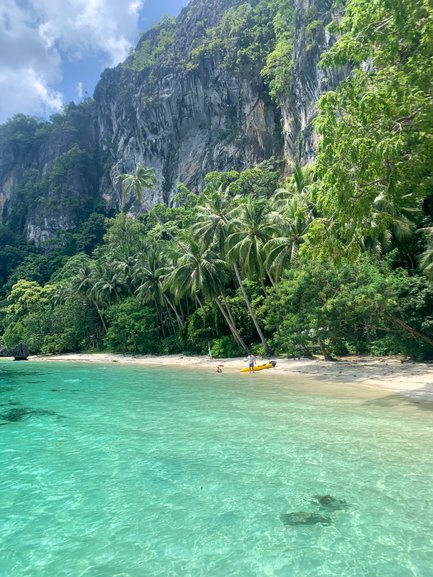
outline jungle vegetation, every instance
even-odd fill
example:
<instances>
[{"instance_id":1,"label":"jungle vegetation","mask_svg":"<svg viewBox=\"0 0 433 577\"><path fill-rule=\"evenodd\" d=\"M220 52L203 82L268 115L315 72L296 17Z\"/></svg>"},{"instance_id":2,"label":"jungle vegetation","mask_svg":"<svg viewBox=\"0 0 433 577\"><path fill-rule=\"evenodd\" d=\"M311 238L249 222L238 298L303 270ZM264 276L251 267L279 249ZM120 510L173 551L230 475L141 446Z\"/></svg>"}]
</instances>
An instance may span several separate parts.
<instances>
[{"instance_id":1,"label":"jungle vegetation","mask_svg":"<svg viewBox=\"0 0 433 577\"><path fill-rule=\"evenodd\" d=\"M433 3L429 0L346 0L343 18L330 26L338 39L322 59L323 67L350 67L351 73L338 87L320 98L315 128L320 138L316 163L293 167L289 176L284 176L279 161L271 160L242 172L208 173L200 196L180 185L174 206L158 205L136 218L125 210L110 219L92 212L72 240L46 254L26 244L16 231L5 225L0 229L2 299L0 325L1 342L8 347L25 341L33 353L99 350L128 353L207 353L210 345L214 357L235 356L252 349L256 354L310 355L318 350L328 359L353 352L380 355L403 354L418 359L433 358L433 39ZM291 66L289 39L291 14L275 14L280 36L264 69L277 96L286 80L281 65ZM153 172L139 165L134 172L118 178L126 199L135 199L156 184ZM211 49L220 37L210 31L205 49ZM246 16L257 18L257 10ZM245 59L252 54L238 53Z\"/></svg>"}]
</instances>

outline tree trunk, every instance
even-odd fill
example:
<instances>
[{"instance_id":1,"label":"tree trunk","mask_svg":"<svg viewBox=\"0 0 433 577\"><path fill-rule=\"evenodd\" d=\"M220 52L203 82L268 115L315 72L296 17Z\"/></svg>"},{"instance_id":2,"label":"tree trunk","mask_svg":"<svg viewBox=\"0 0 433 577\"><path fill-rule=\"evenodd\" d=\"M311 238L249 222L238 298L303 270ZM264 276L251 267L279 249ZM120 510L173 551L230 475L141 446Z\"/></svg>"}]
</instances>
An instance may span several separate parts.
<instances>
[{"instance_id":1,"label":"tree trunk","mask_svg":"<svg viewBox=\"0 0 433 577\"><path fill-rule=\"evenodd\" d=\"M170 307L174 313L176 317L179 327L181 327L183 326L183 322L175 306L167 296L166 294L163 295L166 302Z\"/></svg>"},{"instance_id":2,"label":"tree trunk","mask_svg":"<svg viewBox=\"0 0 433 577\"><path fill-rule=\"evenodd\" d=\"M162 312L159 307L160 306L156 305L156 310L159 321L159 324L161 328L162 336L164 339L166 336L166 335L164 327L165 323L163 317Z\"/></svg>"},{"instance_id":3,"label":"tree trunk","mask_svg":"<svg viewBox=\"0 0 433 577\"><path fill-rule=\"evenodd\" d=\"M261 341L264 348L265 355L268 355L269 349L267 342L261 329L258 323L254 313L250 302L244 286L243 285L239 270L236 264L234 266L235 274L246 304L251 318L254 324Z\"/></svg>"},{"instance_id":4,"label":"tree trunk","mask_svg":"<svg viewBox=\"0 0 433 577\"><path fill-rule=\"evenodd\" d=\"M310 359L314 359L314 356L307 346L305 344L301 343L300 347L302 352L302 355L306 358Z\"/></svg>"},{"instance_id":5,"label":"tree trunk","mask_svg":"<svg viewBox=\"0 0 433 577\"><path fill-rule=\"evenodd\" d=\"M232 323L227 313L218 298L214 299L226 322L229 327L232 334L237 343L248 353L248 348L234 325Z\"/></svg>"},{"instance_id":6,"label":"tree trunk","mask_svg":"<svg viewBox=\"0 0 433 577\"><path fill-rule=\"evenodd\" d=\"M172 327L171 331L172 335L176 335L178 331L179 327L178 325L176 328L176 324L174 320L169 307L166 300L163 301L164 307L165 319L167 320L167 324Z\"/></svg>"},{"instance_id":7,"label":"tree trunk","mask_svg":"<svg viewBox=\"0 0 433 577\"><path fill-rule=\"evenodd\" d=\"M105 334L107 333L107 327L101 311L96 301L93 301L94 304L96 308L102 324Z\"/></svg>"},{"instance_id":8,"label":"tree trunk","mask_svg":"<svg viewBox=\"0 0 433 577\"><path fill-rule=\"evenodd\" d=\"M433 347L433 339L425 334L418 331L409 325L404 321L393 315L389 313L386 313L388 317L396 324L407 332L414 338L418 338L429 344L429 345Z\"/></svg>"},{"instance_id":9,"label":"tree trunk","mask_svg":"<svg viewBox=\"0 0 433 577\"><path fill-rule=\"evenodd\" d=\"M224 305L231 322L236 329L237 330L235 321L232 314L226 298L224 293L222 291L222 294L221 294Z\"/></svg>"},{"instance_id":10,"label":"tree trunk","mask_svg":"<svg viewBox=\"0 0 433 577\"><path fill-rule=\"evenodd\" d=\"M323 356L325 361L335 361L335 360L327 351L323 342L321 338L318 338L318 343Z\"/></svg>"},{"instance_id":11,"label":"tree trunk","mask_svg":"<svg viewBox=\"0 0 433 577\"><path fill-rule=\"evenodd\" d=\"M234 335L240 346L245 349L246 353L249 350L240 334L235 321L231 312L231 310L225 297L224 294L222 295L224 306L224 310L227 314L232 326L234 330L235 335ZM216 299L219 301L219 298Z\"/></svg>"}]
</instances>

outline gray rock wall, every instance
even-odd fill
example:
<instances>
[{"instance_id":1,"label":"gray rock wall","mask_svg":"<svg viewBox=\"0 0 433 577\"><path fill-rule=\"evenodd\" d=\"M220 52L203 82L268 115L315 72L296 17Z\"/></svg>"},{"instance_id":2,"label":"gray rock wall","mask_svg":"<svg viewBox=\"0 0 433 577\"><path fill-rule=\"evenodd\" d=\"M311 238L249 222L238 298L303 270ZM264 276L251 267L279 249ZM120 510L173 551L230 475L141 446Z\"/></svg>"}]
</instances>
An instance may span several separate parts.
<instances>
[{"instance_id":1,"label":"gray rock wall","mask_svg":"<svg viewBox=\"0 0 433 577\"><path fill-rule=\"evenodd\" d=\"M155 169L160 185L154 190L145 192L143 204L130 207L133 211L140 212L157 203L172 204L179 181L199 193L206 173L212 171L241 170L273 157L284 158L288 171L294 162L306 163L314 158L317 140L312 127L319 95L339 82L339 77L320 68L320 55L333 42L324 28L333 17L332 0L294 0L296 12L293 74L286 96L277 103L270 96L260 73L260 63L246 74L226 66L218 53L203 53L192 66L192 52L203 43L206 28L217 25L226 9L242 5L242 0L193 0L182 12L173 26L173 45L149 64L141 67L134 65L134 55L115 68L104 72L94 94L94 101L81 108L73 106L53 131L35 139L26 150L16 149L10 142L0 140L0 218L40 245L76 229L101 199L110 213L120 210L122 201L116 177L121 173L133 171L138 162ZM88 156L87 160L66 172L60 188L44 182L44 178L70 149L77 144ZM157 27L144 35L136 51L149 44L150 52L157 45L159 32ZM34 178L34 191L25 198L20 191L29 178Z\"/></svg>"}]
</instances>

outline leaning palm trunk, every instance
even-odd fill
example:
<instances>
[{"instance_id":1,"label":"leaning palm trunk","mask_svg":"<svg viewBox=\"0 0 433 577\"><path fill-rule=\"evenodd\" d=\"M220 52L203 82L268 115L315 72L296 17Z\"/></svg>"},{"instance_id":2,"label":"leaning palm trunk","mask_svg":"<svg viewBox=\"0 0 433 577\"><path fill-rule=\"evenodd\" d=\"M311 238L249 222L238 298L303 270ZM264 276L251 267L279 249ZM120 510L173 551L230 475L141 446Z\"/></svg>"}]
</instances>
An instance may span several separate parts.
<instances>
[{"instance_id":1,"label":"leaning palm trunk","mask_svg":"<svg viewBox=\"0 0 433 577\"><path fill-rule=\"evenodd\" d=\"M107 327L105 321L103 317L102 312L99 307L97 302L94 300L93 299L93 303L96 308L97 311L101 321L105 334L107 333Z\"/></svg>"},{"instance_id":2,"label":"leaning palm trunk","mask_svg":"<svg viewBox=\"0 0 433 577\"><path fill-rule=\"evenodd\" d=\"M217 297L213 300L215 301L229 328L236 342L247 352L248 348L239 333L236 327L232 322L229 317L226 311L221 303Z\"/></svg>"},{"instance_id":3,"label":"leaning palm trunk","mask_svg":"<svg viewBox=\"0 0 433 577\"><path fill-rule=\"evenodd\" d=\"M171 313L171 311L166 301L164 299L164 306L165 318L167 323L171 328L171 335L175 335L177 331L176 324Z\"/></svg>"},{"instance_id":4,"label":"leaning palm trunk","mask_svg":"<svg viewBox=\"0 0 433 577\"><path fill-rule=\"evenodd\" d=\"M176 317L176 319L180 328L183 326L183 322L175 306L167 296L166 294L163 295L166 302L172 310L174 313Z\"/></svg>"},{"instance_id":5,"label":"leaning palm trunk","mask_svg":"<svg viewBox=\"0 0 433 577\"><path fill-rule=\"evenodd\" d=\"M272 287L275 287L275 281L273 277L269 271L268 269L266 272L266 273L271 283Z\"/></svg>"},{"instance_id":6,"label":"leaning palm trunk","mask_svg":"<svg viewBox=\"0 0 433 577\"><path fill-rule=\"evenodd\" d=\"M224 293L222 292L221 296L225 307L225 309L229 317L231 322L236 329L237 330L235 321L231 312L231 310L228 303Z\"/></svg>"},{"instance_id":7,"label":"leaning palm trunk","mask_svg":"<svg viewBox=\"0 0 433 577\"><path fill-rule=\"evenodd\" d=\"M256 318L250 302L241 278L238 266L234 263L234 268L237 280L241 290L244 299L248 309L249 314L253 322L260 339L264 348L265 354L268 354L269 350L268 344L260 327Z\"/></svg>"}]
</instances>

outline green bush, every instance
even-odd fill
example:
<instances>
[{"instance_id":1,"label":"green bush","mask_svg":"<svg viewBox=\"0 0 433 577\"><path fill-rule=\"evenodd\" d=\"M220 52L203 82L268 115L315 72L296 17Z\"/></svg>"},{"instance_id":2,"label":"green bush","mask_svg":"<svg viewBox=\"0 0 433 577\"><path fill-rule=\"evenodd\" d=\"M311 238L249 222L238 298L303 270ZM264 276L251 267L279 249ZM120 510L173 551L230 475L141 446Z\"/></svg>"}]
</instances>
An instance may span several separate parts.
<instances>
[{"instance_id":1,"label":"green bush","mask_svg":"<svg viewBox=\"0 0 433 577\"><path fill-rule=\"evenodd\" d=\"M180 353L183 350L180 344L179 339L176 335L172 335L163 339L162 340L159 347L159 353L164 355Z\"/></svg>"},{"instance_id":2,"label":"green bush","mask_svg":"<svg viewBox=\"0 0 433 577\"><path fill-rule=\"evenodd\" d=\"M211 353L213 358L223 358L236 357L241 356L244 352L231 336L224 336L220 338L213 341L211 348Z\"/></svg>"},{"instance_id":3,"label":"green bush","mask_svg":"<svg viewBox=\"0 0 433 577\"><path fill-rule=\"evenodd\" d=\"M142 306L133 296L120 303L112 306L111 306L107 314L109 326L104 340L104 344L110 351L124 353L155 354L159 352L157 317L154 307L148 306Z\"/></svg>"}]
</instances>

